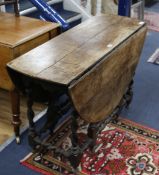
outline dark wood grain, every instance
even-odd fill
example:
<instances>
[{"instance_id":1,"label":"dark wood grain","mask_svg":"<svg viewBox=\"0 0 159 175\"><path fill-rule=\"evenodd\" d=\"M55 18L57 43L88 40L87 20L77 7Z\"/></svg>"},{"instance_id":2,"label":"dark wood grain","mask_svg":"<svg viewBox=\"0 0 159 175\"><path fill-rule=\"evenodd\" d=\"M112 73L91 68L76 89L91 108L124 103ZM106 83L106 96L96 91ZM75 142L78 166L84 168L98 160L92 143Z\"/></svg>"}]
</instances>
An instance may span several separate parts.
<instances>
[{"instance_id":1,"label":"dark wood grain","mask_svg":"<svg viewBox=\"0 0 159 175\"><path fill-rule=\"evenodd\" d=\"M121 45L115 49L112 53L108 55L92 69L88 72L78 81L77 81L69 87L72 100L76 109L81 117L85 120L89 122L97 122L103 120L105 117L110 115L117 106L126 92L128 86L132 79L135 72L135 69L137 65L142 48L146 32L146 28L145 27L136 33L130 38Z\"/></svg>"},{"instance_id":2,"label":"dark wood grain","mask_svg":"<svg viewBox=\"0 0 159 175\"><path fill-rule=\"evenodd\" d=\"M123 42L141 28L142 28L144 24L139 24L139 21L121 17L108 15L102 16L97 16L66 32L52 40L42 45L18 58L13 62L9 62L8 66L17 71L32 77L37 78L51 82L62 84L67 86L75 79L81 76L84 72L101 59ZM109 48L110 43L113 47ZM34 70L29 68L34 67ZM27 61L29 58L30 62ZM40 61L38 61L40 56Z\"/></svg>"}]
</instances>

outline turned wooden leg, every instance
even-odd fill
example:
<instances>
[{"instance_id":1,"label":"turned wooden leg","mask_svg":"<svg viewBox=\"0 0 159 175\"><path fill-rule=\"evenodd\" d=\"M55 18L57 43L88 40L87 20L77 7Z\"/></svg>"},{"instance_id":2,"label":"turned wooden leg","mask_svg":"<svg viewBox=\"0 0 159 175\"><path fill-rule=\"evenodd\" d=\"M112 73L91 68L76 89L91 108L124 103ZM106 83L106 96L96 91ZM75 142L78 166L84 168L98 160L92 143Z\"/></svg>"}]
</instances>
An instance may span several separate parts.
<instances>
[{"instance_id":1,"label":"turned wooden leg","mask_svg":"<svg viewBox=\"0 0 159 175\"><path fill-rule=\"evenodd\" d=\"M77 115L75 111L73 116L72 116L71 131L72 133L71 138L72 146L70 156L68 158L73 168L76 170L76 169L78 166L80 162L82 155L82 153L78 143L77 131L78 127L77 120Z\"/></svg>"},{"instance_id":2,"label":"turned wooden leg","mask_svg":"<svg viewBox=\"0 0 159 175\"><path fill-rule=\"evenodd\" d=\"M16 141L19 145L20 141L20 132L19 134L20 130L20 126L21 122L20 117L20 96L19 92L15 87L14 89L10 91L11 102L12 112L13 117L12 122L12 123L14 127L14 132L16 137Z\"/></svg>"},{"instance_id":3,"label":"turned wooden leg","mask_svg":"<svg viewBox=\"0 0 159 175\"><path fill-rule=\"evenodd\" d=\"M76 114L73 116L72 117L71 130L72 132L71 139L73 147L76 147L78 144L77 132L78 126L77 122L77 118Z\"/></svg>"},{"instance_id":4,"label":"turned wooden leg","mask_svg":"<svg viewBox=\"0 0 159 175\"><path fill-rule=\"evenodd\" d=\"M29 130L34 130L34 121L33 120L34 116L34 112L32 108L33 104L32 91L32 89L28 89L26 90L27 100L27 115L29 123Z\"/></svg>"},{"instance_id":5,"label":"turned wooden leg","mask_svg":"<svg viewBox=\"0 0 159 175\"><path fill-rule=\"evenodd\" d=\"M29 126L28 141L30 146L34 149L36 149L37 144L39 144L36 142L39 142L39 138L38 137L35 129L35 125L33 120L35 115L34 116L34 112L32 108L34 102L33 99L33 93L31 88L29 86L26 90L27 102L27 117L29 122Z\"/></svg>"},{"instance_id":6,"label":"turned wooden leg","mask_svg":"<svg viewBox=\"0 0 159 175\"><path fill-rule=\"evenodd\" d=\"M88 134L87 134L89 138L91 138L92 141L90 147L91 151L94 152L94 148L96 144L97 132L98 131L97 126L95 123L90 123L90 124L88 128Z\"/></svg>"},{"instance_id":7,"label":"turned wooden leg","mask_svg":"<svg viewBox=\"0 0 159 175\"><path fill-rule=\"evenodd\" d=\"M128 90L125 96L126 102L126 107L127 109L132 101L133 97L133 82L135 81L132 80L129 85Z\"/></svg>"},{"instance_id":8,"label":"turned wooden leg","mask_svg":"<svg viewBox=\"0 0 159 175\"><path fill-rule=\"evenodd\" d=\"M18 1L19 0L15 0L14 5L14 11L16 16L19 17L20 14L19 14Z\"/></svg>"},{"instance_id":9,"label":"turned wooden leg","mask_svg":"<svg viewBox=\"0 0 159 175\"><path fill-rule=\"evenodd\" d=\"M48 130L51 132L49 133L53 133L54 128L55 129L57 122L58 124L59 119L61 116L61 114L59 112L59 107L56 105L55 104L57 99L56 98L52 98L52 100L50 100L46 114L47 120L43 127L40 129L40 133L44 133Z\"/></svg>"}]
</instances>

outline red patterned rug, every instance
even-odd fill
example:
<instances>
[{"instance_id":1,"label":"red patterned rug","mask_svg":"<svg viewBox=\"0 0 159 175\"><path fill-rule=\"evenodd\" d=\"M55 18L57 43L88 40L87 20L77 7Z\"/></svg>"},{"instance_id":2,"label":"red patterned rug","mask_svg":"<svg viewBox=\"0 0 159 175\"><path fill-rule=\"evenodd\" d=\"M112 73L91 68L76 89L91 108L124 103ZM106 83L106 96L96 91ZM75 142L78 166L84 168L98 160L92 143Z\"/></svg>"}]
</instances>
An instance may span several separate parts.
<instances>
[{"instance_id":1,"label":"red patterned rug","mask_svg":"<svg viewBox=\"0 0 159 175\"><path fill-rule=\"evenodd\" d=\"M79 172L76 174L97 175L159 175L159 132L139 125L130 121L120 118L118 122L113 122L107 125L103 131L99 134L96 142L95 155L88 149L84 152L82 157L81 162L78 168ZM22 164L45 175L73 175L70 170L71 170L69 163L65 160L61 161L59 157L51 157L52 153L48 152L43 156L36 154L31 154L21 161ZM47 139L53 144L68 150L71 144L69 136L70 136L70 126L68 120L51 138ZM78 135L81 140L85 138L86 132L88 126L84 125L82 121L80 121L80 128L82 128L78 130Z\"/></svg>"}]
</instances>

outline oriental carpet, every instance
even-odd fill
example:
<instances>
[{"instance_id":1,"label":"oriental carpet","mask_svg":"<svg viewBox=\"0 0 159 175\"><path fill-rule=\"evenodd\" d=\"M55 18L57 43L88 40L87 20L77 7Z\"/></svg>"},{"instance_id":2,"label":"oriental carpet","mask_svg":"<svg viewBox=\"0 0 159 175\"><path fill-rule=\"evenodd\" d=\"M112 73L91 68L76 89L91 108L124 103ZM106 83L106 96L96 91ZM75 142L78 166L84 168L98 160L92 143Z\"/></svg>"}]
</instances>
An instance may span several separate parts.
<instances>
[{"instance_id":1,"label":"oriental carpet","mask_svg":"<svg viewBox=\"0 0 159 175\"><path fill-rule=\"evenodd\" d=\"M94 154L88 149L84 152L82 157L81 162L78 168L79 172L76 174L97 175L159 175L159 132L149 128L140 125L131 121L124 119L120 118L117 122L112 122L106 126L98 136L96 143L95 152ZM62 161L58 155L53 157L51 151L46 153L43 157L39 154L33 153L28 156L21 161L22 164L26 166L43 174L48 175L60 174L65 175L71 175L75 174L71 172L71 168L68 162L62 158ZM71 145L70 137L70 121L67 121L54 135L48 138L48 141L53 144L63 148L63 149L68 150ZM81 142L86 139L87 127L89 127L82 122L84 121L79 121L80 126L78 132L78 137Z\"/></svg>"}]
</instances>

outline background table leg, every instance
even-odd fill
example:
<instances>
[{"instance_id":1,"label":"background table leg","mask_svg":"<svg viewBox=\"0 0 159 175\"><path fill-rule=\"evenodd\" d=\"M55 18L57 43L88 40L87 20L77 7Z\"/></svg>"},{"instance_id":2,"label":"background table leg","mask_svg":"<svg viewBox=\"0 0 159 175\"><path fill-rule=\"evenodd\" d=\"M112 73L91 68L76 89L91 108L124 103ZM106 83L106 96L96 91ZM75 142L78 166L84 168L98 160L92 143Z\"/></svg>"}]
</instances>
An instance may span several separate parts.
<instances>
[{"instance_id":1,"label":"background table leg","mask_svg":"<svg viewBox=\"0 0 159 175\"><path fill-rule=\"evenodd\" d=\"M20 126L21 122L20 117L20 96L19 92L15 87L14 89L10 91L11 104L12 110L13 120L12 118L12 123L14 127L14 132L16 137L16 141L19 145L20 141Z\"/></svg>"}]
</instances>

